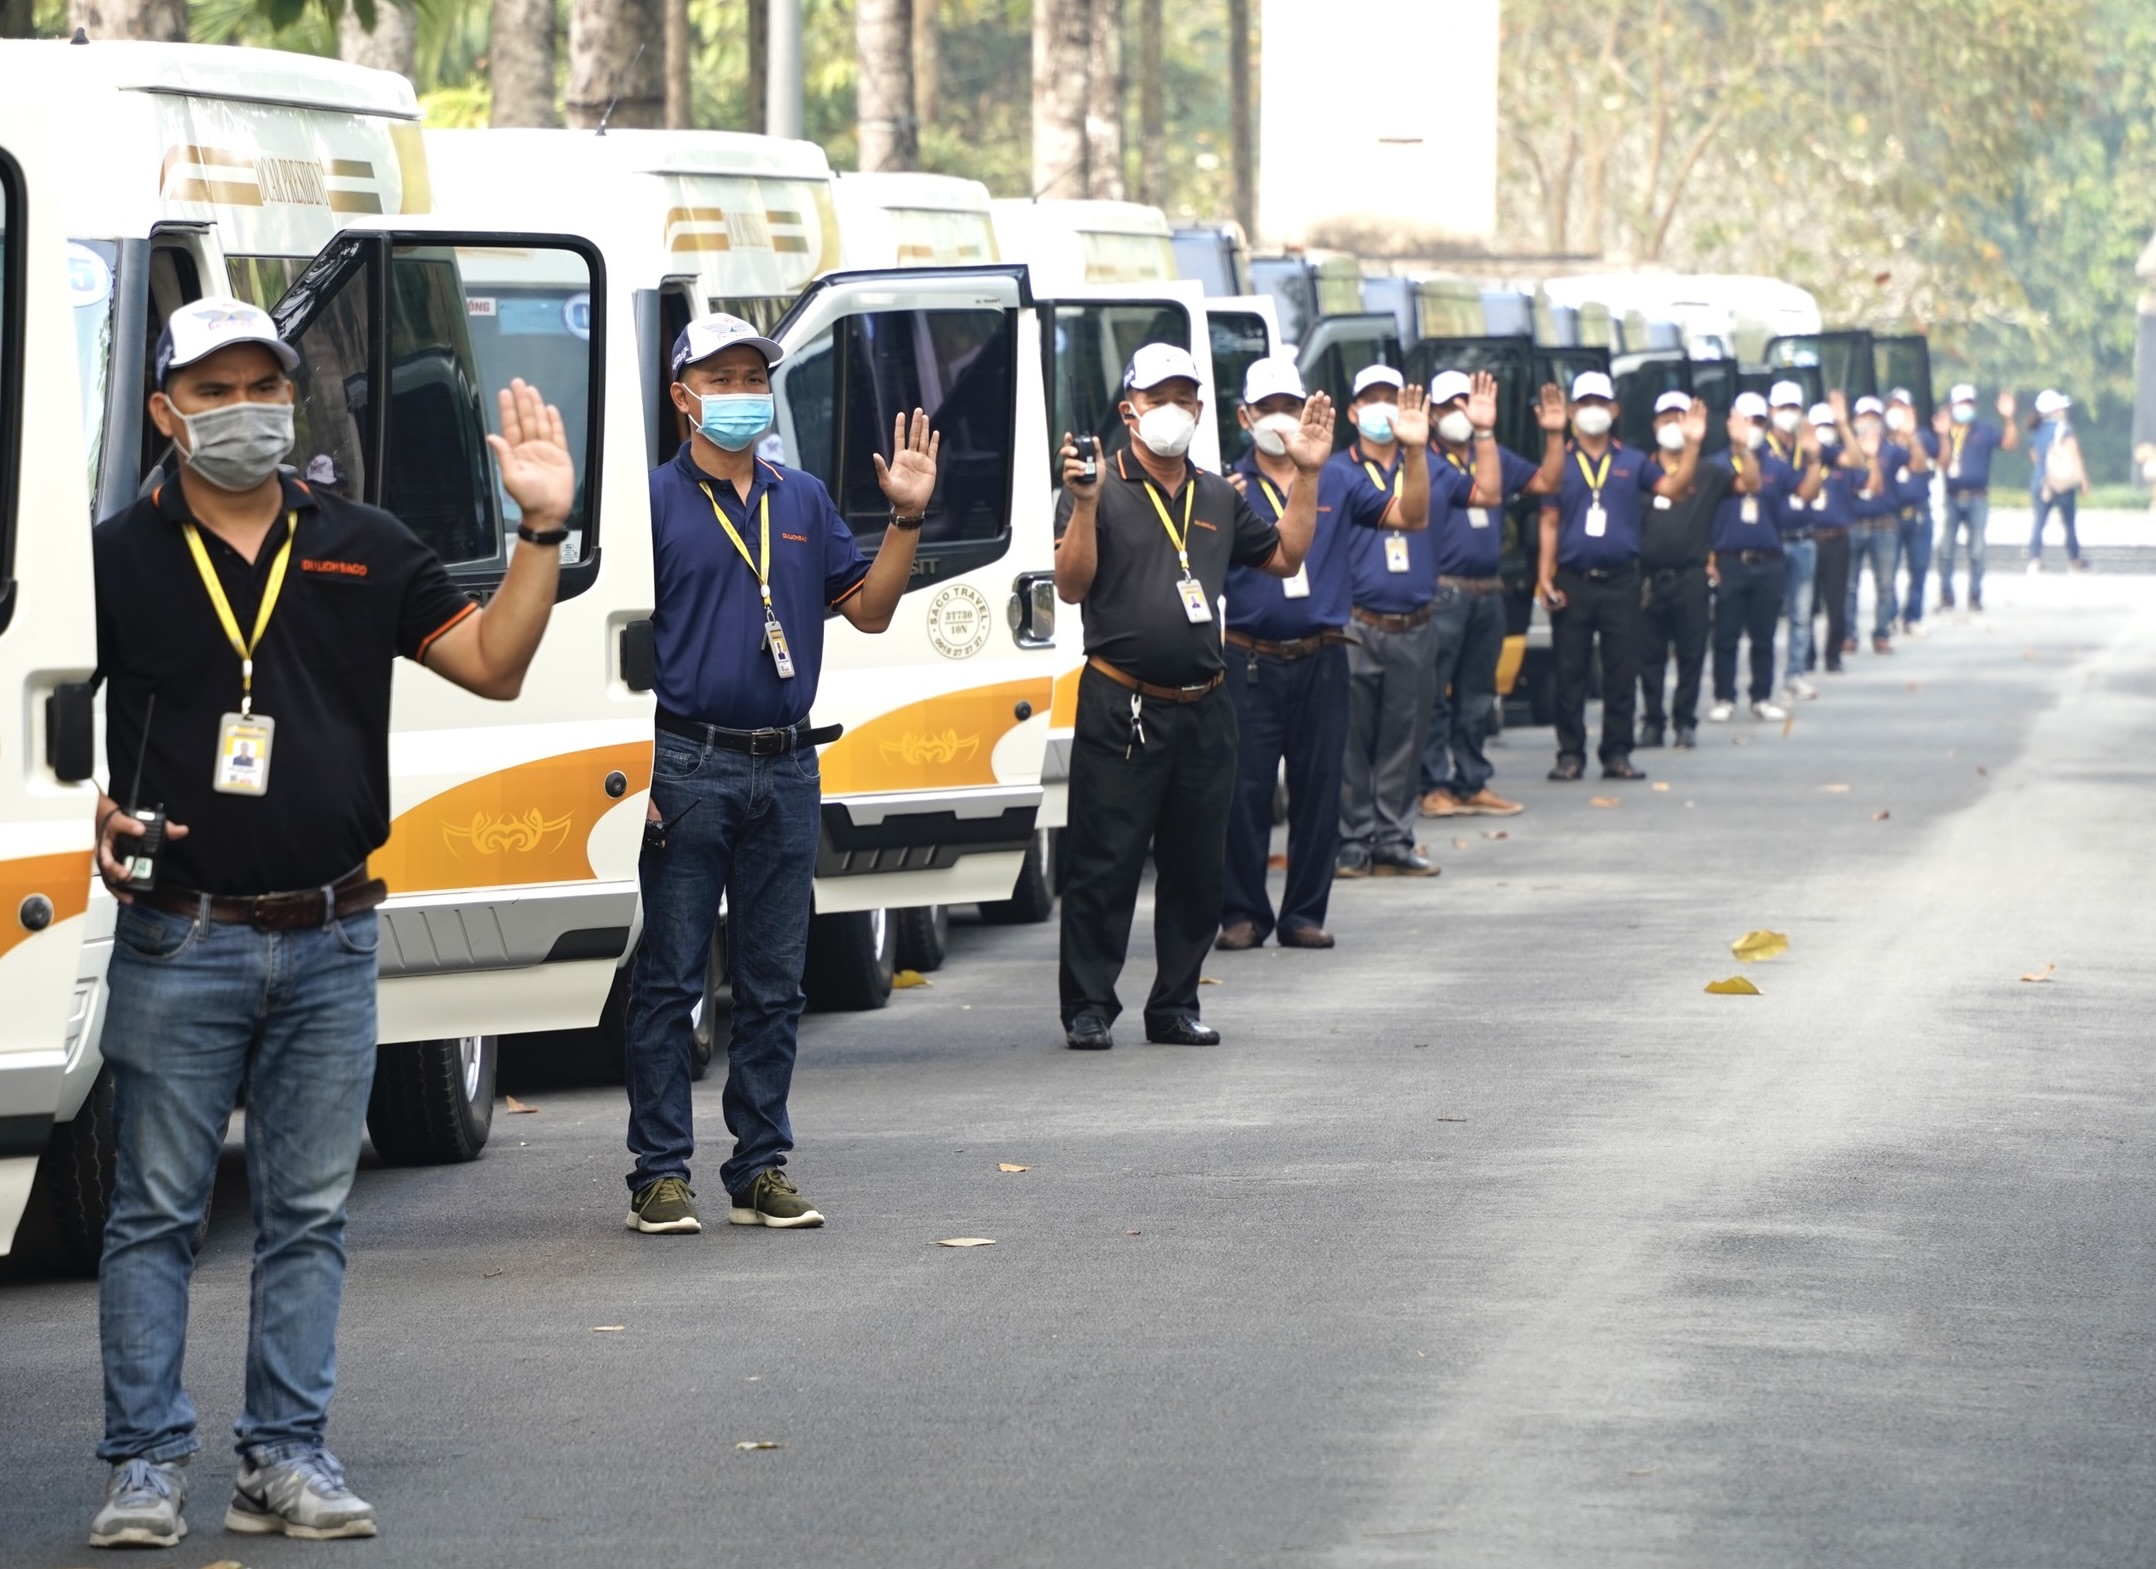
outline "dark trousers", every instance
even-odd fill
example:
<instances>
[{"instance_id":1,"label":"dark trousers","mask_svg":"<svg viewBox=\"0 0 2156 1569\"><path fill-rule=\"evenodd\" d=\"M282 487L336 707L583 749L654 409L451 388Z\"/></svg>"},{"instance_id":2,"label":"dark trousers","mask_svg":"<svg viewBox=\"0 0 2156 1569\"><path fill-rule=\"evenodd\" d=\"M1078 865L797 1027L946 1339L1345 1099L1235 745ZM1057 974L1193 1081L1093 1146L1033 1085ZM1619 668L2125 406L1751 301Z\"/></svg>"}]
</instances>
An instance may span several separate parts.
<instances>
[{"instance_id":1,"label":"dark trousers","mask_svg":"<svg viewBox=\"0 0 2156 1569\"><path fill-rule=\"evenodd\" d=\"M1748 639L1750 667L1749 700L1756 703L1771 698L1775 687L1775 635L1787 592L1786 561L1779 553L1762 562L1747 563L1734 555L1723 557L1718 564L1720 583L1714 594L1714 694L1717 701L1735 703L1737 659L1740 640Z\"/></svg>"},{"instance_id":2,"label":"dark trousers","mask_svg":"<svg viewBox=\"0 0 2156 1569\"><path fill-rule=\"evenodd\" d=\"M1503 603L1500 595L1469 592L1440 584L1435 601L1435 687L1421 763L1421 790L1445 789L1457 799L1471 799L1487 786L1494 771L1484 751L1496 700L1496 680L1506 629Z\"/></svg>"},{"instance_id":3,"label":"dark trousers","mask_svg":"<svg viewBox=\"0 0 2156 1569\"><path fill-rule=\"evenodd\" d=\"M1814 640L1815 657L1831 672L1841 669L1844 643L1848 633L1847 596L1850 581L1851 543L1847 533L1836 535L1821 533L1817 538L1818 572L1813 603L1815 614L1823 612L1827 621L1823 645Z\"/></svg>"},{"instance_id":4,"label":"dark trousers","mask_svg":"<svg viewBox=\"0 0 2156 1569\"><path fill-rule=\"evenodd\" d=\"M1157 973L1144 1013L1149 1025L1197 1015L1200 968L1218 927L1222 904L1226 830L1236 786L1237 710L1221 689L1189 704L1141 700L1144 743L1132 744L1132 693L1089 666L1080 680L1069 780L1069 819L1063 838L1067 878L1061 912L1059 988L1062 1018L1067 1026L1081 1011L1094 1010L1112 1022L1121 1010L1115 987L1125 959L1148 848L1156 868L1154 931Z\"/></svg>"},{"instance_id":5,"label":"dark trousers","mask_svg":"<svg viewBox=\"0 0 2156 1569\"><path fill-rule=\"evenodd\" d=\"M1905 626L1913 626L1922 621L1926 585L1933 549L1933 523L1930 505L1928 501L1920 506L1905 511L1899 525L1899 549L1902 563L1908 574L1907 588L1902 602L1901 618Z\"/></svg>"},{"instance_id":6,"label":"dark trousers","mask_svg":"<svg viewBox=\"0 0 2156 1569\"><path fill-rule=\"evenodd\" d=\"M1565 597L1565 607L1552 616L1555 666L1555 726L1559 758L1584 761L1586 742L1585 711L1591 664L1599 640L1603 705L1600 756L1604 763L1628 757L1634 744L1634 711L1638 673L1641 608L1640 575L1635 565L1607 578L1597 578L1560 566L1554 584Z\"/></svg>"},{"instance_id":7,"label":"dark trousers","mask_svg":"<svg viewBox=\"0 0 2156 1569\"><path fill-rule=\"evenodd\" d=\"M1435 620L1399 632L1360 622L1353 628L1359 640L1350 650L1349 712L1340 803L1340 850L1350 858L1365 858L1379 850L1412 850L1415 842L1416 796L1435 671Z\"/></svg>"},{"instance_id":8,"label":"dark trousers","mask_svg":"<svg viewBox=\"0 0 2156 1569\"><path fill-rule=\"evenodd\" d=\"M1669 659L1674 652L1677 670L1675 689L1667 714L1679 731L1697 728L1698 704L1710 628L1710 594L1705 564L1647 572L1643 591L1640 680L1644 725L1659 731L1665 726L1664 687Z\"/></svg>"},{"instance_id":9,"label":"dark trousers","mask_svg":"<svg viewBox=\"0 0 2156 1569\"><path fill-rule=\"evenodd\" d=\"M1285 660L1228 647L1226 687L1236 709L1239 732L1234 801L1228 825L1221 926L1251 922L1261 941L1276 929L1324 926L1339 837L1339 805L1348 714L1348 650L1334 644L1298 659ZM1288 839L1286 884L1277 919L1266 884L1275 782L1284 759L1288 793Z\"/></svg>"}]
</instances>

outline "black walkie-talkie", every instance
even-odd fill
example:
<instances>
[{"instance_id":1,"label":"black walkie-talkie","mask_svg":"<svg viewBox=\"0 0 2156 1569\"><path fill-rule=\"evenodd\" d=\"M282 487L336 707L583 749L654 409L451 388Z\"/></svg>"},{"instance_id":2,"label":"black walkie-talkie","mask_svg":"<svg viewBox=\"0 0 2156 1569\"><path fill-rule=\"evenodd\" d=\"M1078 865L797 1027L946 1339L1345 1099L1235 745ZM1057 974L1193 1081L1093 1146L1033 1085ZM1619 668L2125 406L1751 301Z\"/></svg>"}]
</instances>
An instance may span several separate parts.
<instances>
[{"instance_id":1,"label":"black walkie-talkie","mask_svg":"<svg viewBox=\"0 0 2156 1569\"><path fill-rule=\"evenodd\" d=\"M156 698L153 692L146 707L134 778L126 811L129 817L144 825L145 832L134 841L132 853L126 861L128 874L121 886L129 892L148 892L155 888L158 862L166 832L167 818L162 804L145 810L139 804L150 729Z\"/></svg>"}]
</instances>

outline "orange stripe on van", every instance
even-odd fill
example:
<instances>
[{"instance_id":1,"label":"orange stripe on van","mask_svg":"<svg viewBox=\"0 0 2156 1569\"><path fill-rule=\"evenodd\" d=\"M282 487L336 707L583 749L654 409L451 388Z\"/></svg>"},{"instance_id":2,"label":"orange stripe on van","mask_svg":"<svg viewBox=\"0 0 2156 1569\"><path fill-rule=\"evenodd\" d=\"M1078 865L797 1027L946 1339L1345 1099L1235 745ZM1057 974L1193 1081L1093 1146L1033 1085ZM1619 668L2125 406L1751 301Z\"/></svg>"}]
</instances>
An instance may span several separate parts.
<instances>
[{"instance_id":1,"label":"orange stripe on van","mask_svg":"<svg viewBox=\"0 0 2156 1569\"><path fill-rule=\"evenodd\" d=\"M991 785L998 782L992 764L993 749L1007 732L1022 722L1016 711L1021 702L1037 714L1052 700L1052 683L1046 676L970 689L923 700L869 720L821 752L820 767L824 796Z\"/></svg>"},{"instance_id":2,"label":"orange stripe on van","mask_svg":"<svg viewBox=\"0 0 2156 1569\"><path fill-rule=\"evenodd\" d=\"M0 861L0 956L35 934L22 923L20 912L25 899L41 894L52 904L54 924L85 913L95 868L90 850L84 849Z\"/></svg>"}]
</instances>

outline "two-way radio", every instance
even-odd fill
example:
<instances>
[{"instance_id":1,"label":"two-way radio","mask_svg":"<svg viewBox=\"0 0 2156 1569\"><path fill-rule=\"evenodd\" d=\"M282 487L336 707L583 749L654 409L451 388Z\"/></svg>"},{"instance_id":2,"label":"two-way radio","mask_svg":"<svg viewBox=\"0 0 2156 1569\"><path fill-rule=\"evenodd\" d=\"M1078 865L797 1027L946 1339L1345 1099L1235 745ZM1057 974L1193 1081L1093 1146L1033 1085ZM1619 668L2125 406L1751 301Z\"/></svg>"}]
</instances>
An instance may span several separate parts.
<instances>
[{"instance_id":1,"label":"two-way radio","mask_svg":"<svg viewBox=\"0 0 2156 1569\"><path fill-rule=\"evenodd\" d=\"M145 828L143 834L134 840L132 852L125 861L127 876L121 886L129 892L149 892L156 886L157 863L166 835L167 819L163 804L147 809L141 808L139 802L151 724L156 698L154 692L149 699L138 749L137 763L126 814Z\"/></svg>"}]
</instances>

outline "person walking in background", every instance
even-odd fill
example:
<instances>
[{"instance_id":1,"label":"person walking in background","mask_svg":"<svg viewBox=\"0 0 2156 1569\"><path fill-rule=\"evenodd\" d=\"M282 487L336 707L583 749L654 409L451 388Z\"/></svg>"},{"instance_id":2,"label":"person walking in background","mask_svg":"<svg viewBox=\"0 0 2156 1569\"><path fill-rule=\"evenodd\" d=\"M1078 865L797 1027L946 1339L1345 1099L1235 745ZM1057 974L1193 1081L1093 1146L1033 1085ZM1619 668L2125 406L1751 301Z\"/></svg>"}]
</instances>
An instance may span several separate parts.
<instances>
[{"instance_id":1,"label":"person walking in background","mask_svg":"<svg viewBox=\"0 0 2156 1569\"><path fill-rule=\"evenodd\" d=\"M1737 396L1731 413L1729 451L1709 461L1738 476L1753 475L1746 492L1732 486L1715 507L1710 571L1713 582L1713 703L1706 716L1711 723L1726 723L1734 716L1739 641L1749 641L1749 700L1755 718L1780 722L1788 716L1773 700L1775 677L1775 630L1785 602L1787 566L1777 519L1783 502L1796 489L1796 471L1769 446L1767 401L1754 391Z\"/></svg>"},{"instance_id":2,"label":"person walking in background","mask_svg":"<svg viewBox=\"0 0 2156 1569\"><path fill-rule=\"evenodd\" d=\"M1789 466L1793 481L1777 488L1774 511L1784 556L1784 615L1788 629L1784 666L1784 693L1788 702L1817 699L1819 691L1804 677L1811 659L1818 556L1811 505L1821 493L1825 470L1819 461L1817 444L1805 422L1804 392L1796 381L1775 382L1766 397L1771 411L1766 453L1771 459Z\"/></svg>"},{"instance_id":3,"label":"person walking in background","mask_svg":"<svg viewBox=\"0 0 2156 1569\"><path fill-rule=\"evenodd\" d=\"M1890 440L1903 457L1902 466L1888 473L1899 507L1897 526L1897 559L1908 575L1896 622L1907 636L1924 636L1923 617L1926 582L1932 555L1934 528L1931 491L1940 445L1938 433L1921 425L1912 393L1906 388L1895 388L1889 395L1885 419Z\"/></svg>"},{"instance_id":4,"label":"person walking in background","mask_svg":"<svg viewBox=\"0 0 2156 1569\"><path fill-rule=\"evenodd\" d=\"M1946 491L1945 517L1939 547L1941 609L1955 609L1954 576L1958 540L1965 535L1968 554L1967 597L1969 610L1981 611L1991 458L1995 452L2017 450L2019 437L2015 422L2016 400L2012 391L1999 392L1995 405L2003 424L1978 419L1976 387L1965 383L1952 387L1948 407L1935 423L1941 441Z\"/></svg>"},{"instance_id":5,"label":"person walking in background","mask_svg":"<svg viewBox=\"0 0 2156 1569\"><path fill-rule=\"evenodd\" d=\"M2056 389L2046 389L2036 397L2030 440L2033 523L2029 546L2029 572L2042 571L2043 535L2049 516L2056 509L2062 526L2070 570L2086 570L2088 565L2082 556L2076 530L2078 498L2088 490L2088 480L2079 444L2067 416L2072 399Z\"/></svg>"},{"instance_id":6,"label":"person walking in background","mask_svg":"<svg viewBox=\"0 0 2156 1569\"><path fill-rule=\"evenodd\" d=\"M1885 424L1886 407L1878 398L1867 396L1856 401L1853 423L1859 455L1872 465L1868 481L1859 496L1855 512L1845 614L1845 652L1854 652L1859 621L1858 596L1863 570L1868 563L1872 575L1875 604L1870 639L1873 653L1892 653L1891 635L1897 603L1894 561L1897 554L1901 493L1897 477L1907 463L1907 451L1890 437Z\"/></svg>"}]
</instances>

